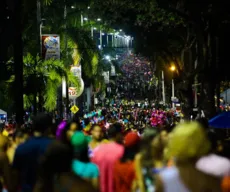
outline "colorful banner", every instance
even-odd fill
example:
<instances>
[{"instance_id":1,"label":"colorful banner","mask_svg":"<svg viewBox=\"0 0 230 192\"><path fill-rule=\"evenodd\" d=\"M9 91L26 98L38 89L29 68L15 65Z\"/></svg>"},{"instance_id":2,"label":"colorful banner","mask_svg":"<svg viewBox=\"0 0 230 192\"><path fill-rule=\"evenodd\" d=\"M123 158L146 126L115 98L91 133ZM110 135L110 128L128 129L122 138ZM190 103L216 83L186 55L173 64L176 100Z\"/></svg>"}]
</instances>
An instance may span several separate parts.
<instances>
[{"instance_id":1,"label":"colorful banner","mask_svg":"<svg viewBox=\"0 0 230 192\"><path fill-rule=\"evenodd\" d=\"M51 59L55 59L59 60L60 58L60 39L59 35L49 34L43 34L42 37L42 58L46 60Z\"/></svg>"}]
</instances>

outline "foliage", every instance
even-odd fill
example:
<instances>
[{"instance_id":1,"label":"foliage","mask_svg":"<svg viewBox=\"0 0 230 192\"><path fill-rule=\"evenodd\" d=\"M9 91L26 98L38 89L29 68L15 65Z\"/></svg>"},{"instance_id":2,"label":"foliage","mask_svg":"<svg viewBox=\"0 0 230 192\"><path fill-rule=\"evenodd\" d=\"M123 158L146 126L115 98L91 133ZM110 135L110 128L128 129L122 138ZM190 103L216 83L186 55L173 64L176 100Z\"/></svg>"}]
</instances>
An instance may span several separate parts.
<instances>
[{"instance_id":1,"label":"foliage","mask_svg":"<svg viewBox=\"0 0 230 192\"><path fill-rule=\"evenodd\" d=\"M63 76L67 76L70 83L72 83L78 89L80 86L80 80L77 78L73 76L69 69L65 67L63 61L53 60L52 59L44 61L40 60L37 56L36 60L29 52L24 58L24 69L25 89L25 93L27 96L25 102L27 106L31 99L27 99L30 98L32 94L36 93L41 92L44 98L44 106L46 110L51 111L55 109L56 107L57 90L60 85L61 85L62 79ZM32 103L29 104L32 105Z\"/></svg>"}]
</instances>

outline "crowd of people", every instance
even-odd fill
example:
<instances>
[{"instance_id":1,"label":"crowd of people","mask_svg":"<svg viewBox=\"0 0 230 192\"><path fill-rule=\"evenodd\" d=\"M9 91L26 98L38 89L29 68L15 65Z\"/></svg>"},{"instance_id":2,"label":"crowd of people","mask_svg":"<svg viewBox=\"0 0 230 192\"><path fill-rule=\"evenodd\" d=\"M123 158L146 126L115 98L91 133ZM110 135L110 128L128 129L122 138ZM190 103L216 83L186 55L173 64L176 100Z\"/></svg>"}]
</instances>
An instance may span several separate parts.
<instances>
[{"instance_id":1,"label":"crowd of people","mask_svg":"<svg viewBox=\"0 0 230 192\"><path fill-rule=\"evenodd\" d=\"M150 109L126 110L109 110L103 109L91 114L86 114L82 120L76 114L71 121L63 120L55 124L49 114L42 113L33 118L31 128L24 126L6 134L0 134L0 163L1 191L16 192L92 192L96 191L105 192L220 192L230 192L230 149L228 140L220 140L215 133L209 129L205 119L188 122L179 122L178 116L172 115L172 112L165 112L161 109L148 111Z\"/></svg>"}]
</instances>

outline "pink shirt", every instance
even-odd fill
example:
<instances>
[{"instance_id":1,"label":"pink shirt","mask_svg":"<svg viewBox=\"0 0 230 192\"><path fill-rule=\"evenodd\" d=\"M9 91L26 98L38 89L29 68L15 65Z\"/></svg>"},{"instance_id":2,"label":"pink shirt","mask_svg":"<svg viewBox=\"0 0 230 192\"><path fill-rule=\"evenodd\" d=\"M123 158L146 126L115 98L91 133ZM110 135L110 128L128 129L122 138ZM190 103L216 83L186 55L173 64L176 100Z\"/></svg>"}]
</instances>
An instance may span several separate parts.
<instances>
[{"instance_id":1,"label":"pink shirt","mask_svg":"<svg viewBox=\"0 0 230 192\"><path fill-rule=\"evenodd\" d=\"M123 156L124 151L124 147L121 145L114 142L110 142L112 143L101 144L94 152L94 154L92 158L92 162L98 165L100 173L100 191L103 192L114 192L114 184L113 182L114 178L114 174L113 176L115 162Z\"/></svg>"}]
</instances>

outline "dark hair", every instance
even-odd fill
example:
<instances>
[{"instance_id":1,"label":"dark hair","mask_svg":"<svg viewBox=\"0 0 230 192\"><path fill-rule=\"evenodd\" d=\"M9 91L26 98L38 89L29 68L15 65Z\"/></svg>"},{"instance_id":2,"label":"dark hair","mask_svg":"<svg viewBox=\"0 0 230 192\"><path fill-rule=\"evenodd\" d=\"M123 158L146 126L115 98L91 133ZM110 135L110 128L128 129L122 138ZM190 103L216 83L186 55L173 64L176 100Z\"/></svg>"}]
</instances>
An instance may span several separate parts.
<instances>
[{"instance_id":1,"label":"dark hair","mask_svg":"<svg viewBox=\"0 0 230 192\"><path fill-rule=\"evenodd\" d=\"M108 130L108 137L111 138L115 138L117 135L118 134L122 132L122 125L119 123L115 123L113 124L112 124Z\"/></svg>"},{"instance_id":2,"label":"dark hair","mask_svg":"<svg viewBox=\"0 0 230 192\"><path fill-rule=\"evenodd\" d=\"M77 130L81 131L82 129L82 125L80 119L80 117L76 114L75 114L72 119L71 122L72 123L76 123L77 125Z\"/></svg>"},{"instance_id":3,"label":"dark hair","mask_svg":"<svg viewBox=\"0 0 230 192\"><path fill-rule=\"evenodd\" d=\"M223 150L221 154L223 156L229 159L230 159L230 141L228 140L226 141L224 141L223 144Z\"/></svg>"},{"instance_id":4,"label":"dark hair","mask_svg":"<svg viewBox=\"0 0 230 192\"><path fill-rule=\"evenodd\" d=\"M89 118L85 118L87 119L84 119L85 126L86 126L90 123L90 119Z\"/></svg>"},{"instance_id":5,"label":"dark hair","mask_svg":"<svg viewBox=\"0 0 230 192\"><path fill-rule=\"evenodd\" d=\"M140 145L140 149L143 156L142 159L142 165L146 167L151 167L152 165L153 156L151 152L152 147L151 144L152 140L158 136L159 134L159 130L157 128L147 127L149 128L145 128L142 139Z\"/></svg>"},{"instance_id":6,"label":"dark hair","mask_svg":"<svg viewBox=\"0 0 230 192\"><path fill-rule=\"evenodd\" d=\"M50 128L51 127L53 123L52 122L52 117L50 115L43 113L42 113L38 114L38 115L34 117L33 122L33 127L34 131L39 131L37 132L43 133L49 129L47 128Z\"/></svg>"},{"instance_id":7,"label":"dark hair","mask_svg":"<svg viewBox=\"0 0 230 192\"><path fill-rule=\"evenodd\" d=\"M201 124L203 128L207 130L209 127L208 119L206 118L205 118L201 117L203 118L198 118L196 121Z\"/></svg>"},{"instance_id":8,"label":"dark hair","mask_svg":"<svg viewBox=\"0 0 230 192\"><path fill-rule=\"evenodd\" d=\"M124 153L123 156L120 161L123 162L129 161L129 160L133 161L135 157L135 156L139 151L139 143L135 145L130 148L125 147Z\"/></svg>"},{"instance_id":9,"label":"dark hair","mask_svg":"<svg viewBox=\"0 0 230 192\"><path fill-rule=\"evenodd\" d=\"M211 144L211 150L217 151L215 150L217 150L218 142L217 144L218 139L217 135L214 131L210 130L211 131L208 131L207 135L209 140Z\"/></svg>"},{"instance_id":10,"label":"dark hair","mask_svg":"<svg viewBox=\"0 0 230 192\"><path fill-rule=\"evenodd\" d=\"M73 158L73 148L69 145L62 143L58 141L56 141L51 144L48 147L40 162L39 177L40 180L42 184L41 187L41 191L50 191L50 192L54 191L53 187L54 177L57 176L62 173L70 172Z\"/></svg>"},{"instance_id":11,"label":"dark hair","mask_svg":"<svg viewBox=\"0 0 230 192\"><path fill-rule=\"evenodd\" d=\"M21 130L17 130L13 135L13 139L15 140L17 138L23 138L26 133L24 132L26 131Z\"/></svg>"},{"instance_id":12,"label":"dark hair","mask_svg":"<svg viewBox=\"0 0 230 192\"><path fill-rule=\"evenodd\" d=\"M90 162L89 156L88 153L88 147L85 147L85 148L78 151L75 151L74 154L74 158L79 160L79 161L87 163Z\"/></svg>"}]
</instances>

